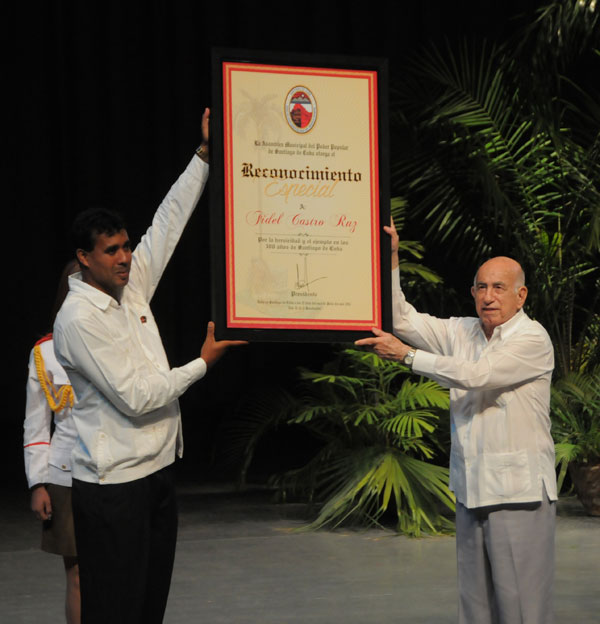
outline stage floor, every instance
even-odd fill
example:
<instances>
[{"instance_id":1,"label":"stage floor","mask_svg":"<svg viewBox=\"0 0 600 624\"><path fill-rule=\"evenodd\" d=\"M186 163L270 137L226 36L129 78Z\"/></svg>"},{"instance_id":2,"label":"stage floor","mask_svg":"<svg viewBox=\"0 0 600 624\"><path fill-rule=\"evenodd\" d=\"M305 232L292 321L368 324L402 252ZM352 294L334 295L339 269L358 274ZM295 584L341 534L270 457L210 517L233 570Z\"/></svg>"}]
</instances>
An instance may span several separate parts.
<instances>
[{"instance_id":1,"label":"stage floor","mask_svg":"<svg viewBox=\"0 0 600 624\"><path fill-rule=\"evenodd\" d=\"M383 530L298 533L293 530L303 525L305 507L295 504L279 505L271 503L269 493L256 488L240 494L226 487L182 485L178 488L180 504L180 527L174 575L164 624L206 623L211 624L378 624L405 622L413 624L450 624L456 622L456 585L455 540L451 537L411 539ZM3 510L0 520L0 621L7 624L63 622L64 575L60 558L38 551L39 528L28 508L27 492L3 495ZM600 622L600 518L587 518L575 498L565 498L559 502L557 532L557 563L555 600L556 624L592 624Z\"/></svg>"}]
</instances>

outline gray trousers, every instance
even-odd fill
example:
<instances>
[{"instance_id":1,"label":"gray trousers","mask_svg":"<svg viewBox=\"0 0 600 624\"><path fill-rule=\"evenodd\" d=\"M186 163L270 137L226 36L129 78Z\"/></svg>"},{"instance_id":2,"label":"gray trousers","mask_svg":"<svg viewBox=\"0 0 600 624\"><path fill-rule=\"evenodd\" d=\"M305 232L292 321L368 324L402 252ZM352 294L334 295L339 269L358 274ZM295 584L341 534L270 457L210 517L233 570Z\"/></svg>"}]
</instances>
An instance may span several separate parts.
<instances>
[{"instance_id":1,"label":"gray trousers","mask_svg":"<svg viewBox=\"0 0 600 624\"><path fill-rule=\"evenodd\" d=\"M469 509L457 502L456 516L459 604L459 624L553 624L554 541L556 504L549 501L544 489L543 502L519 504L510 504Z\"/></svg>"}]
</instances>

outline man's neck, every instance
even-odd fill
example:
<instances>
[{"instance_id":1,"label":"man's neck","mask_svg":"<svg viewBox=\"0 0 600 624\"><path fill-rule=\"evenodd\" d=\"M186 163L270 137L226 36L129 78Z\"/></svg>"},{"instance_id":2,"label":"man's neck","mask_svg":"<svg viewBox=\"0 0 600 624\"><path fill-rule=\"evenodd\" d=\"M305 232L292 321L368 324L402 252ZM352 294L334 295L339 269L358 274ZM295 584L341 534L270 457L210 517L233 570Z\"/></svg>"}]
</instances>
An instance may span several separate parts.
<instances>
[{"instance_id":1,"label":"man's neck","mask_svg":"<svg viewBox=\"0 0 600 624\"><path fill-rule=\"evenodd\" d=\"M110 291L99 284L93 280L89 280L88 275L85 271L82 271L82 281L115 299L119 304L122 297L123 292L124 288L117 288Z\"/></svg>"},{"instance_id":2,"label":"man's neck","mask_svg":"<svg viewBox=\"0 0 600 624\"><path fill-rule=\"evenodd\" d=\"M482 329L487 340L489 341L493 335L496 328L503 327L515 320L515 319L523 309L521 307L513 316L508 319L503 323L499 325L496 325L490 328L486 326L480 321Z\"/></svg>"}]
</instances>

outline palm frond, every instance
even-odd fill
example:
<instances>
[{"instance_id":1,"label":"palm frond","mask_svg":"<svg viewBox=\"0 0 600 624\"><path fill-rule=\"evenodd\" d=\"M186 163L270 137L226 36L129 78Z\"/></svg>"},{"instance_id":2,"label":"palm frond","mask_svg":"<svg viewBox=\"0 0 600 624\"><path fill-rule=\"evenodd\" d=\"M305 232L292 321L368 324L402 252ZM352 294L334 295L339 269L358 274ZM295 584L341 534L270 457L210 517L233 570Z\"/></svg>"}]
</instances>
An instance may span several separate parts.
<instances>
[{"instance_id":1,"label":"palm frond","mask_svg":"<svg viewBox=\"0 0 600 624\"><path fill-rule=\"evenodd\" d=\"M394 504L398 528L407 534L419 536L424 532L435 533L451 530L452 524L439 510L437 505L442 504L449 510L454 510L454 498L447 485L447 470L409 457L392 450L367 449L361 454L353 454L340 459L337 463L331 465L329 479L337 483L343 478L342 485L330 496L317 517L306 529L313 530L327 526L333 528L353 520L367 520L371 523L378 523L384 513Z\"/></svg>"},{"instance_id":2,"label":"palm frond","mask_svg":"<svg viewBox=\"0 0 600 624\"><path fill-rule=\"evenodd\" d=\"M557 381L552 387L551 412L553 425L552 432L555 441L556 463L559 468L559 491L562 486L569 463L576 461L593 462L600 461L600 367L586 371L573 371Z\"/></svg>"},{"instance_id":3,"label":"palm frond","mask_svg":"<svg viewBox=\"0 0 600 624\"><path fill-rule=\"evenodd\" d=\"M396 403L404 408L409 407L414 410L418 407L436 407L445 410L449 409L449 396L447 390L442 388L437 382L420 378L418 382L414 382L409 379L404 381L397 395Z\"/></svg>"}]
</instances>

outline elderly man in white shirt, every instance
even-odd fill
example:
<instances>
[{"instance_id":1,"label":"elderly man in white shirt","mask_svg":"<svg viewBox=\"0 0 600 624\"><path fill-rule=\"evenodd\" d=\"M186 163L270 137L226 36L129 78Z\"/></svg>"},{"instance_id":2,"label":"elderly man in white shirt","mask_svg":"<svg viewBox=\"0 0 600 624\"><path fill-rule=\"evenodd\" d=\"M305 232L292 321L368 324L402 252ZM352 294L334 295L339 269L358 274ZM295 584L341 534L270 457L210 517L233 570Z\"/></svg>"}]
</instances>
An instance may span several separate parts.
<instances>
[{"instance_id":1,"label":"elderly man in white shirt","mask_svg":"<svg viewBox=\"0 0 600 624\"><path fill-rule=\"evenodd\" d=\"M450 485L457 498L456 522L459 593L459 623L467 624L551 624L553 620L554 539L556 488L553 441L550 432L549 406L551 377L554 366L553 347L545 329L526 315L523 308L527 295L523 272L517 261L504 257L491 258L479 268L472 289L478 318L439 319L416 311L406 300L400 287L398 265L398 240L395 227L384 227L392 239L393 335L374 328L375 337L359 340L356 344L369 347L381 357L405 363L416 373L428 376L451 390L451 434Z\"/></svg>"},{"instance_id":2,"label":"elderly man in white shirt","mask_svg":"<svg viewBox=\"0 0 600 624\"><path fill-rule=\"evenodd\" d=\"M206 108L202 120L203 143L158 208L151 225L133 253L124 224L116 214L99 210L81 214L75 222L76 253L82 272L71 276L69 293L57 317L54 328L55 351L72 384L77 399L72 413L79 436L72 455L73 509L81 579L82 623L126 624L162 622L168 596L177 534L177 513L172 468L176 454L182 455L182 435L178 397L193 383L199 380L233 342L214 340L214 326L211 322L199 357L180 367L170 368L149 303L184 228L199 199L208 176L208 134L209 112Z\"/></svg>"}]
</instances>

